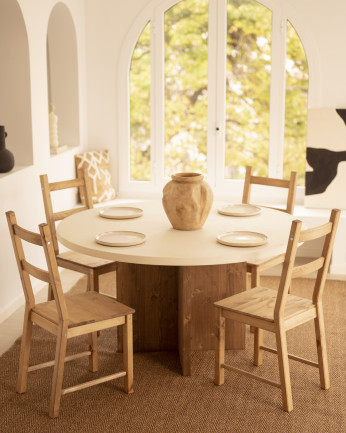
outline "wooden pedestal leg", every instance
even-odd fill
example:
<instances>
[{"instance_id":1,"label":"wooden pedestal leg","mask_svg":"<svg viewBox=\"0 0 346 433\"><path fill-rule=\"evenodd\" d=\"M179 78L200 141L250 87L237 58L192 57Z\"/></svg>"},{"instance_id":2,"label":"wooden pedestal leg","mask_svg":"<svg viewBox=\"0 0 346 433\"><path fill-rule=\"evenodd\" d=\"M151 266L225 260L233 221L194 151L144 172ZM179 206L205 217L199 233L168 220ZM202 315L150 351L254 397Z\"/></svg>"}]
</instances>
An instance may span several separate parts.
<instances>
[{"instance_id":1,"label":"wooden pedestal leg","mask_svg":"<svg viewBox=\"0 0 346 433\"><path fill-rule=\"evenodd\" d=\"M133 316L133 344L135 352L142 351L177 351L178 332L177 327L177 310L178 312L177 299L178 281L177 268L172 266L162 266L142 265L123 263L119 262L116 275L117 283L117 300L137 310ZM119 326L118 333L118 351L123 351L123 334Z\"/></svg>"},{"instance_id":2,"label":"wooden pedestal leg","mask_svg":"<svg viewBox=\"0 0 346 433\"><path fill-rule=\"evenodd\" d=\"M133 329L134 351L162 351L179 350L183 374L191 375L191 353L195 350L214 350L217 318L217 313L214 302L245 290L246 284L246 263L227 265L203 266L182 267L142 265L118 263L117 276L117 299L136 310L133 319ZM241 349L245 348L245 334L244 325L228 320L226 326L226 348ZM122 333L118 331L118 351L123 349L123 338Z\"/></svg>"},{"instance_id":3,"label":"wooden pedestal leg","mask_svg":"<svg viewBox=\"0 0 346 433\"><path fill-rule=\"evenodd\" d=\"M184 375L191 375L191 353L195 350L214 350L217 328L218 313L213 304L217 301L242 291L246 290L246 263L237 263L239 264L223 265L183 267L179 267L179 297L178 301L179 311L178 318L179 340L179 353ZM241 323L228 320L226 324L226 349L245 349L245 327Z\"/></svg>"}]
</instances>

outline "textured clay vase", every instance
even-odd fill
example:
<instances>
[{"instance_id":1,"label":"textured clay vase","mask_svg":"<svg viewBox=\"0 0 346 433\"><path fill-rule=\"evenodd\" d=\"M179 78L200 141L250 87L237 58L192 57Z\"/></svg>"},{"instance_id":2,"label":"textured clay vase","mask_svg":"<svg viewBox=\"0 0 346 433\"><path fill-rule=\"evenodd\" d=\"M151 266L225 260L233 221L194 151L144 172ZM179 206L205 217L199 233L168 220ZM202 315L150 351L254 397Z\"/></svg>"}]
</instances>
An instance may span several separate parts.
<instances>
[{"instance_id":1,"label":"textured clay vase","mask_svg":"<svg viewBox=\"0 0 346 433\"><path fill-rule=\"evenodd\" d=\"M198 173L179 173L172 175L172 180L166 184L163 190L163 196L162 201L165 212L174 229L181 230L197 230L202 228L210 211L213 200L213 193L211 188L203 179L203 175Z\"/></svg>"},{"instance_id":2,"label":"textured clay vase","mask_svg":"<svg viewBox=\"0 0 346 433\"><path fill-rule=\"evenodd\" d=\"M14 158L13 154L9 150L5 148L5 139L7 135L5 131L5 127L1 125L0 126L0 173L5 173L11 171L14 166Z\"/></svg>"}]
</instances>

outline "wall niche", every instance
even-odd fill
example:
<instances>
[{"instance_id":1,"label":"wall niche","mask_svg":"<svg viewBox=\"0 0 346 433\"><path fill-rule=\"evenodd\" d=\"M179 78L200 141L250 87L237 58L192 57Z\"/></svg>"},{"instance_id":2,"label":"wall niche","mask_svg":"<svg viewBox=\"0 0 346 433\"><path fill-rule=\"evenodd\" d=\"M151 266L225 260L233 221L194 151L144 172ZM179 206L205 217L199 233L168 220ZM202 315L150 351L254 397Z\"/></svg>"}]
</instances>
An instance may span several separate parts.
<instances>
[{"instance_id":1,"label":"wall niche","mask_svg":"<svg viewBox=\"0 0 346 433\"><path fill-rule=\"evenodd\" d=\"M80 142L79 123L78 60L76 34L75 27L70 13L67 7L61 3L57 3L52 10L48 23L47 38L47 63L48 85L48 107L50 130L50 146L51 154L56 154L66 150L70 147L74 147L79 146Z\"/></svg>"},{"instance_id":2,"label":"wall niche","mask_svg":"<svg viewBox=\"0 0 346 433\"><path fill-rule=\"evenodd\" d=\"M28 38L25 24L21 10L17 2L12 0L0 0L0 57L1 61L0 74L0 125L4 125L8 135L6 139L6 148L10 150L13 154L15 159L15 165L14 169L24 166L28 166L33 164L32 126L31 109L30 72Z\"/></svg>"}]
</instances>

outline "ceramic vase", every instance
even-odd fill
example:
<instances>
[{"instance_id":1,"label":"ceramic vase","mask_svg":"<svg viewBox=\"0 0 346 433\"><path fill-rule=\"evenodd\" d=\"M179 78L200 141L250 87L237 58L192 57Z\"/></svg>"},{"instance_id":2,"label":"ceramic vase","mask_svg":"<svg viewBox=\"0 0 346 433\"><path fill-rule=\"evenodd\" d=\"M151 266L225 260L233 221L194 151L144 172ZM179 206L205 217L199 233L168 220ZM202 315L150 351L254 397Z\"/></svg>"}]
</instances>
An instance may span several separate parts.
<instances>
[{"instance_id":1,"label":"ceramic vase","mask_svg":"<svg viewBox=\"0 0 346 433\"><path fill-rule=\"evenodd\" d=\"M0 125L0 173L5 173L11 171L14 166L14 157L12 153L5 147L5 139L7 135L6 131L4 126Z\"/></svg>"},{"instance_id":2,"label":"ceramic vase","mask_svg":"<svg viewBox=\"0 0 346 433\"><path fill-rule=\"evenodd\" d=\"M213 193L211 187L203 179L203 175L199 173L179 173L172 175L172 180L166 184L163 190L163 194L162 203L167 216L174 229L181 230L197 230L202 228L210 211L213 200Z\"/></svg>"}]
</instances>

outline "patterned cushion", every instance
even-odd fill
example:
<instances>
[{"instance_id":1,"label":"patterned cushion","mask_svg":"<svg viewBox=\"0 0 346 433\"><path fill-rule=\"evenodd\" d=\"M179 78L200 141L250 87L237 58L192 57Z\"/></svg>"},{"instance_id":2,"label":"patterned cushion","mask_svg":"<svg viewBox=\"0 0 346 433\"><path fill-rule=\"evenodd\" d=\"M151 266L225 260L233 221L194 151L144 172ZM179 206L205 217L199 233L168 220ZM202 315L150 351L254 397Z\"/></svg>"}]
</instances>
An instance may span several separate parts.
<instances>
[{"instance_id":1,"label":"patterned cushion","mask_svg":"<svg viewBox=\"0 0 346 433\"><path fill-rule=\"evenodd\" d=\"M109 153L107 149L102 151L92 151L80 154L75 154L75 160L77 176L81 176L82 170L86 169L90 180L92 191L92 198L94 203L102 202L114 199L117 196L111 180L109 161ZM85 203L83 195L81 197L82 203Z\"/></svg>"}]
</instances>

